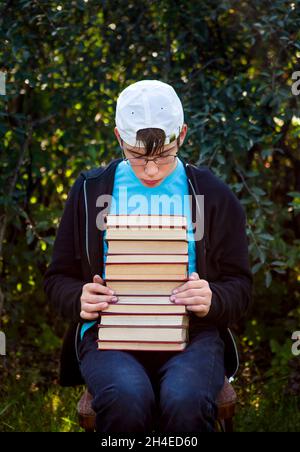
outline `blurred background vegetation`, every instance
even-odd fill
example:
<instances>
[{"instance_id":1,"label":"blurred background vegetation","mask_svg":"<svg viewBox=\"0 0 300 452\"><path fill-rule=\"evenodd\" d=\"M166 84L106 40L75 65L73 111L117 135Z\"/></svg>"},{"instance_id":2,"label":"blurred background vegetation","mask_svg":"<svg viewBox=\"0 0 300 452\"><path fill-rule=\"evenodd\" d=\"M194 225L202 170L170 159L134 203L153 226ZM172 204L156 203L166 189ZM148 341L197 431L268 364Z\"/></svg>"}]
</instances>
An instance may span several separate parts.
<instances>
[{"instance_id":1,"label":"blurred background vegetation","mask_svg":"<svg viewBox=\"0 0 300 452\"><path fill-rule=\"evenodd\" d=\"M0 329L7 335L7 358L0 357L1 374L0 431L66 431L79 430L76 417L76 402L83 388L62 388L57 385L58 360L62 337L66 326L49 307L42 289L42 277L50 260L55 234L69 189L81 170L107 164L113 158L122 156L113 133L115 104L119 92L131 83L146 78L162 80L173 85L182 100L189 131L180 155L197 165L207 165L232 188L245 208L248 220L247 228L251 264L255 278L253 308L247 322L238 330L242 365L234 385L240 396L235 428L240 431L300 431L300 357L292 357L292 332L300 329L300 109L300 96L292 95L293 73L300 69L300 0L179 0L143 1L117 0L103 1L1 0L0 5L0 71L6 73L6 96L0 96L0 278Z\"/></svg>"}]
</instances>

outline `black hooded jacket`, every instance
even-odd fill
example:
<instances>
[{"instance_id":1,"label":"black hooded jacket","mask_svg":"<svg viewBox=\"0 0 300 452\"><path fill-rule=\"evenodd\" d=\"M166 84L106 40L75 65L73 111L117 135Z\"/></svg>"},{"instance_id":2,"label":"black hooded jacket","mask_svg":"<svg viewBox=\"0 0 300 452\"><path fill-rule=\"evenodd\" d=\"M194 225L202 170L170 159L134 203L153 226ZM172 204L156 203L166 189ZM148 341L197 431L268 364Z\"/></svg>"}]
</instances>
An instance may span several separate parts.
<instances>
[{"instance_id":1,"label":"black hooded jacket","mask_svg":"<svg viewBox=\"0 0 300 452\"><path fill-rule=\"evenodd\" d=\"M190 312L190 335L196 334L202 325L217 325L225 344L225 364L227 377L233 376L238 368L238 354L233 337L229 328L239 323L245 316L251 302L253 278L249 267L248 244L246 233L246 216L240 202L227 185L214 175L208 167L196 167L180 158L184 165L188 181L189 192L192 200L192 221L195 222L194 212L202 208L196 201L195 195L204 195L204 237L196 242L196 267L200 278L208 281L212 292L212 303L208 315L202 319ZM107 166L81 172L70 191L55 239L52 260L44 276L44 290L50 303L62 316L70 321L70 326L65 336L61 356L60 382L64 387L84 383L80 373L77 356L77 343L79 339L79 329L84 320L80 318L81 305L80 301L83 285L92 282L95 274L103 275L103 232L97 228L96 217L107 210L107 205L97 207L97 198L104 194L112 194L116 167L122 159L114 159Z\"/></svg>"}]
</instances>

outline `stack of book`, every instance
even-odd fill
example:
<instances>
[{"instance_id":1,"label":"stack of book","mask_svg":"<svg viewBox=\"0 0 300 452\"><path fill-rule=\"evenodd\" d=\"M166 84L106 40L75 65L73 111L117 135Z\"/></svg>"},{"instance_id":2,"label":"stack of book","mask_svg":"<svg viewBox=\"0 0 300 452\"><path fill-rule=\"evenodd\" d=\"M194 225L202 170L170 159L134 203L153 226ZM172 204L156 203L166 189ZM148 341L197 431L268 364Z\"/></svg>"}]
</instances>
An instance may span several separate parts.
<instances>
[{"instance_id":1,"label":"stack of book","mask_svg":"<svg viewBox=\"0 0 300 452\"><path fill-rule=\"evenodd\" d=\"M105 276L106 285L114 290L118 299L118 303L110 303L108 308L101 312L101 321L99 325L98 348L102 350L120 350L179 351L184 349L188 340L188 314L184 305L175 305L169 298L173 289L188 280L188 249L186 216L176 215L117 215L107 214L106 219L106 239L108 246L108 252L106 257Z\"/></svg>"}]
</instances>

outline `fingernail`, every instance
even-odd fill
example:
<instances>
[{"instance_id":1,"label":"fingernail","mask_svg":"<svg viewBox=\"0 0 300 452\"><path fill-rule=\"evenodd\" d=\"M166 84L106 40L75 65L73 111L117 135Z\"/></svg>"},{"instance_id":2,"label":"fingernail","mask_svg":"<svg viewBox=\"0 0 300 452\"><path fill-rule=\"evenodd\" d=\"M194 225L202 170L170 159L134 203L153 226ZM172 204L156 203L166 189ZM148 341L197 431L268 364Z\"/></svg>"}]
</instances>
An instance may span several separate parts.
<instances>
[{"instance_id":1,"label":"fingernail","mask_svg":"<svg viewBox=\"0 0 300 452\"><path fill-rule=\"evenodd\" d=\"M118 299L115 295L113 298L112 296L112 301L116 302Z\"/></svg>"},{"instance_id":2,"label":"fingernail","mask_svg":"<svg viewBox=\"0 0 300 452\"><path fill-rule=\"evenodd\" d=\"M170 299L172 301L176 300L175 299L175 296L171 296Z\"/></svg>"},{"instance_id":3,"label":"fingernail","mask_svg":"<svg viewBox=\"0 0 300 452\"><path fill-rule=\"evenodd\" d=\"M109 290L109 294L113 295L115 292L113 290Z\"/></svg>"},{"instance_id":4,"label":"fingernail","mask_svg":"<svg viewBox=\"0 0 300 452\"><path fill-rule=\"evenodd\" d=\"M174 294L178 293L178 291L179 290L175 289L171 292Z\"/></svg>"}]
</instances>

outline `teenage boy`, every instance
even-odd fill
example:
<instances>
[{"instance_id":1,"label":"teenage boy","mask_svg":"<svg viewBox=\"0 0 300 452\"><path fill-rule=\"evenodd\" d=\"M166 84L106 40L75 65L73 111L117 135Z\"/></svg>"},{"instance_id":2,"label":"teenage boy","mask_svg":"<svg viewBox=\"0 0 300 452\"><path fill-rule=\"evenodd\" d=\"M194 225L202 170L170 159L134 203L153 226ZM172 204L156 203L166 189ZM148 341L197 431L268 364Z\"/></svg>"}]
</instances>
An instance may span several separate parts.
<instances>
[{"instance_id":1,"label":"teenage boy","mask_svg":"<svg viewBox=\"0 0 300 452\"><path fill-rule=\"evenodd\" d=\"M237 369L238 357L229 327L238 323L245 314L251 301L252 277L249 267L247 238L245 229L246 219L242 206L229 188L206 167L197 167L184 161L178 154L187 134L182 104L174 89L168 84L155 80L143 80L129 86L120 94L117 102L115 134L123 153L123 158L113 160L106 166L81 173L70 192L55 240L52 261L45 275L44 286L48 298L63 316L74 322L65 340L62 354L61 381L64 385L78 383L73 369L79 366L82 377L93 397L92 407L96 413L96 427L99 432L186 432L213 431L217 413L216 399L224 383L224 377L234 375ZM170 214L187 215L188 224L188 281L177 287L177 292L170 295L171 302L185 305L190 317L189 341L184 351L172 352L97 350L97 326L99 315L112 302L117 302L117 297L105 283L105 263L107 248L102 218L107 213ZM76 361L72 351L75 347ZM160 196L163 202L156 202Z\"/></svg>"}]
</instances>

